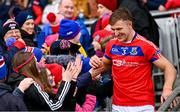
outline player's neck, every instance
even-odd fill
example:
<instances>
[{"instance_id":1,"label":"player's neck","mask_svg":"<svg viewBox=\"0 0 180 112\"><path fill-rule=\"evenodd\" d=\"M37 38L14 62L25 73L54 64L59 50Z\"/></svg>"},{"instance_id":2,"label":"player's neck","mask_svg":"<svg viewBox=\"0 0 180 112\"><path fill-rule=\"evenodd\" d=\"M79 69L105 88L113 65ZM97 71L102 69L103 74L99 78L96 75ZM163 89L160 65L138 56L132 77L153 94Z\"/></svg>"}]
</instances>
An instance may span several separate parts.
<instances>
[{"instance_id":1,"label":"player's neck","mask_svg":"<svg viewBox=\"0 0 180 112\"><path fill-rule=\"evenodd\" d=\"M132 30L126 42L127 43L131 43L135 37L136 33L134 30Z\"/></svg>"}]
</instances>

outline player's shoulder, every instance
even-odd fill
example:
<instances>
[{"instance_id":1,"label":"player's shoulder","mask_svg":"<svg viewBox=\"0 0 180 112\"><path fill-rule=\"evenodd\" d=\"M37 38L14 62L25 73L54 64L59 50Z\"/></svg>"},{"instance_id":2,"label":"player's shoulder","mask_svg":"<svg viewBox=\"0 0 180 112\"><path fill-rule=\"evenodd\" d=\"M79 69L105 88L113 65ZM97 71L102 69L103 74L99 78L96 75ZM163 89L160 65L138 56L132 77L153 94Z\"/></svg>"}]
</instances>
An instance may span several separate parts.
<instances>
[{"instance_id":1,"label":"player's shoulder","mask_svg":"<svg viewBox=\"0 0 180 112\"><path fill-rule=\"evenodd\" d=\"M152 47L156 49L158 49L158 47L152 42L148 40L144 37L140 35L138 35L136 39L139 41L140 45L147 47Z\"/></svg>"},{"instance_id":2,"label":"player's shoulder","mask_svg":"<svg viewBox=\"0 0 180 112\"><path fill-rule=\"evenodd\" d=\"M109 40L108 44L111 45L113 45L117 43L118 41L118 39L116 38L112 38L114 39Z\"/></svg>"}]
</instances>

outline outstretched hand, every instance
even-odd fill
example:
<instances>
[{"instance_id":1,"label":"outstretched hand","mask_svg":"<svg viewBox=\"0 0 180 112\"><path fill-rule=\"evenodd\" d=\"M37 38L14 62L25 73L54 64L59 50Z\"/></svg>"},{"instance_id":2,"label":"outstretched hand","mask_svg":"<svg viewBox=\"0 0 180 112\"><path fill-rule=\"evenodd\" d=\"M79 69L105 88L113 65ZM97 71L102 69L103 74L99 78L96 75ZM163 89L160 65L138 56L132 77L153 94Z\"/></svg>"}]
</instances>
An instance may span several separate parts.
<instances>
[{"instance_id":1,"label":"outstretched hand","mask_svg":"<svg viewBox=\"0 0 180 112\"><path fill-rule=\"evenodd\" d=\"M76 81L77 78L82 69L82 62L80 56L76 56L75 64L76 70L76 72L73 76L73 81Z\"/></svg>"},{"instance_id":2,"label":"outstretched hand","mask_svg":"<svg viewBox=\"0 0 180 112\"><path fill-rule=\"evenodd\" d=\"M65 72L62 73L62 79L65 81L70 82L73 78L74 77L78 78L77 77L77 76L81 70L82 66L81 64L83 63L78 59L75 59L78 61L74 62L69 62L65 71ZM77 66L76 64L77 62ZM80 68L77 68L78 67Z\"/></svg>"},{"instance_id":3,"label":"outstretched hand","mask_svg":"<svg viewBox=\"0 0 180 112\"><path fill-rule=\"evenodd\" d=\"M104 66L102 66L100 67L95 69L93 68L92 68L88 71L91 73L91 77L94 79L97 77L95 76L101 75L101 74L104 70Z\"/></svg>"},{"instance_id":4,"label":"outstretched hand","mask_svg":"<svg viewBox=\"0 0 180 112\"><path fill-rule=\"evenodd\" d=\"M99 68L102 64L103 63L101 59L95 55L92 57L91 58L89 63L92 68Z\"/></svg>"},{"instance_id":5,"label":"outstretched hand","mask_svg":"<svg viewBox=\"0 0 180 112\"><path fill-rule=\"evenodd\" d=\"M47 44L45 42L42 46L41 51L45 54L47 54L49 50L49 48Z\"/></svg>"}]
</instances>

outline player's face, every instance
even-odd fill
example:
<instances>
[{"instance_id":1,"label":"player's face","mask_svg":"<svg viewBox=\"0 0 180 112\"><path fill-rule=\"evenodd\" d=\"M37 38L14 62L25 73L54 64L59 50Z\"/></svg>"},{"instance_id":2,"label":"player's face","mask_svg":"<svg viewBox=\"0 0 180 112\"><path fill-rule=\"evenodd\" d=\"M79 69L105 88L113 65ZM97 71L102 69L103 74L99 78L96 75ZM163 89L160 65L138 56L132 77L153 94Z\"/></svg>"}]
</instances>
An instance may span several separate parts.
<instances>
[{"instance_id":1,"label":"player's face","mask_svg":"<svg viewBox=\"0 0 180 112\"><path fill-rule=\"evenodd\" d=\"M119 39L120 41L125 42L129 41L130 39L130 33L132 29L132 22L127 20L120 20L115 23L115 24L111 26L111 28L114 34L114 37Z\"/></svg>"}]
</instances>

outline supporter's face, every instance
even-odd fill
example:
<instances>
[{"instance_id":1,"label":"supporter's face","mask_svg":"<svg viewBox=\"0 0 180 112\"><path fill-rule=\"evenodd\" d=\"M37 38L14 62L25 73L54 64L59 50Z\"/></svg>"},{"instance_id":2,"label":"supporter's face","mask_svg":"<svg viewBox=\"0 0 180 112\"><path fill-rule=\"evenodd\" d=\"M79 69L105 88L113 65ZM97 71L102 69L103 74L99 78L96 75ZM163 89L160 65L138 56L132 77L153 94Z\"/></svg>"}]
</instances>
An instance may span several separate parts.
<instances>
[{"instance_id":1,"label":"supporter's face","mask_svg":"<svg viewBox=\"0 0 180 112\"><path fill-rule=\"evenodd\" d=\"M20 37L21 39L21 34L19 29L12 29L14 30L10 30L5 34L4 39L5 42L7 38L10 37L14 37L17 41Z\"/></svg>"},{"instance_id":2,"label":"supporter's face","mask_svg":"<svg viewBox=\"0 0 180 112\"><path fill-rule=\"evenodd\" d=\"M33 34L34 32L34 20L32 19L30 19L26 21L25 22L21 28L27 32L29 34Z\"/></svg>"},{"instance_id":3,"label":"supporter's face","mask_svg":"<svg viewBox=\"0 0 180 112\"><path fill-rule=\"evenodd\" d=\"M117 21L113 26L112 24L111 28L114 34L114 37L119 39L120 41L125 42L131 39L128 39L131 37L129 36L132 29L132 22L128 21L129 20L123 21L125 20L121 20Z\"/></svg>"},{"instance_id":4,"label":"supporter's face","mask_svg":"<svg viewBox=\"0 0 180 112\"><path fill-rule=\"evenodd\" d=\"M80 42L81 32L79 32L79 33L74 39L74 43L76 43L76 44Z\"/></svg>"},{"instance_id":5,"label":"supporter's face","mask_svg":"<svg viewBox=\"0 0 180 112\"><path fill-rule=\"evenodd\" d=\"M54 78L55 78L51 73L49 69L45 69L47 70L47 78L49 82L49 83L53 88L55 85L55 83Z\"/></svg>"},{"instance_id":6,"label":"supporter's face","mask_svg":"<svg viewBox=\"0 0 180 112\"><path fill-rule=\"evenodd\" d=\"M67 19L71 19L73 17L74 9L74 4L72 0L63 0L61 6L60 4L59 10L60 14L61 14Z\"/></svg>"},{"instance_id":7,"label":"supporter's face","mask_svg":"<svg viewBox=\"0 0 180 112\"><path fill-rule=\"evenodd\" d=\"M97 10L99 14L100 18L101 17L105 14L113 13L111 11L101 4L98 4L98 10Z\"/></svg>"}]
</instances>

